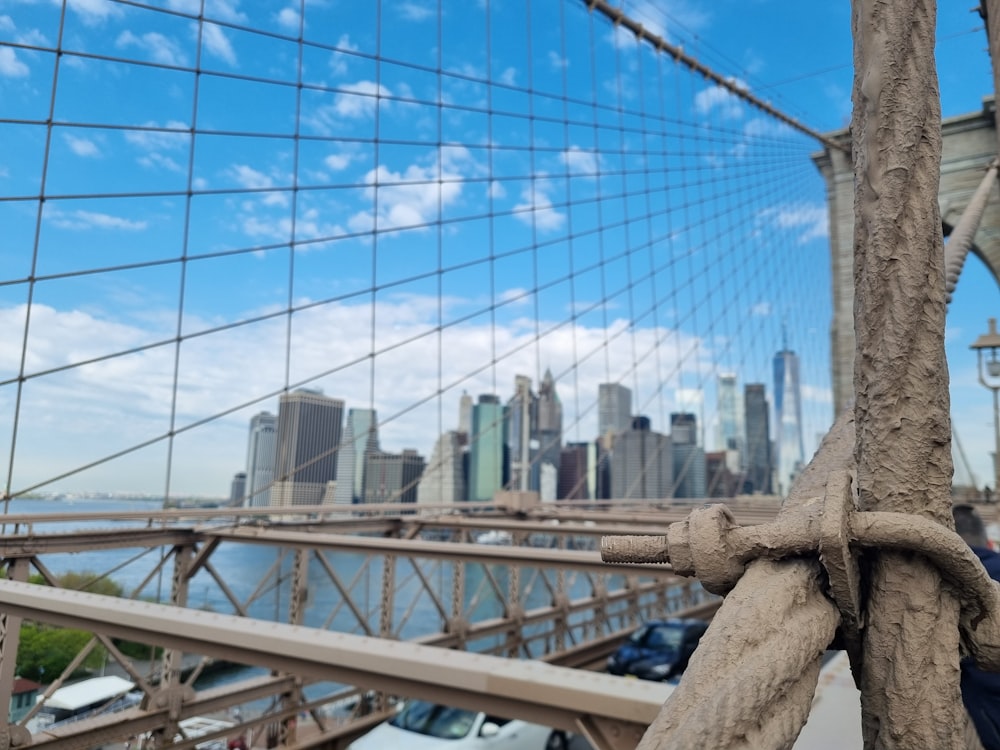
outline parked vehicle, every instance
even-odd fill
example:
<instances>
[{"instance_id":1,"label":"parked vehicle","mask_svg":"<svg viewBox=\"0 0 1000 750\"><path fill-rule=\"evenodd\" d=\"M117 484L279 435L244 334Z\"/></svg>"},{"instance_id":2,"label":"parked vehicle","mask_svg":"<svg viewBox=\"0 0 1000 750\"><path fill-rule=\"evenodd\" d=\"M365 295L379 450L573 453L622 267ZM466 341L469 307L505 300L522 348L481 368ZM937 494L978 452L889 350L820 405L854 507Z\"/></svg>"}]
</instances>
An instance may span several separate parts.
<instances>
[{"instance_id":1,"label":"parked vehicle","mask_svg":"<svg viewBox=\"0 0 1000 750\"><path fill-rule=\"evenodd\" d=\"M570 737L561 731L519 720L509 720L479 712L443 706L419 700L412 700L406 702L395 716L352 743L347 750L387 750L391 748L410 750L568 750Z\"/></svg>"},{"instance_id":2,"label":"parked vehicle","mask_svg":"<svg viewBox=\"0 0 1000 750\"><path fill-rule=\"evenodd\" d=\"M649 622L633 633L626 642L608 659L607 668L610 673L618 675L631 675L644 679L660 681L675 678L683 672L701 637L708 628L708 623L702 620L673 618L666 620Z\"/></svg>"}]
</instances>

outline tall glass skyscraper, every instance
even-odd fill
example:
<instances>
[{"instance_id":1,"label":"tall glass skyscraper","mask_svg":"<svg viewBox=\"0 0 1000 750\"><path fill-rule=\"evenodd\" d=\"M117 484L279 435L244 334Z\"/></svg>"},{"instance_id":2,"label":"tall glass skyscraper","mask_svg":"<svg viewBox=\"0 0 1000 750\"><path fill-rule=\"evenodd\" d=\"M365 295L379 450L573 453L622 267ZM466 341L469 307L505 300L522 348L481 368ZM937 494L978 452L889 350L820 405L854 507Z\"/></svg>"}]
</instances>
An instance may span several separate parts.
<instances>
[{"instance_id":1,"label":"tall glass skyscraper","mask_svg":"<svg viewBox=\"0 0 1000 750\"><path fill-rule=\"evenodd\" d=\"M480 396L472 411L469 458L468 500L473 501L491 501L496 491L502 488L505 482L505 427L504 408L497 395L488 394Z\"/></svg>"},{"instance_id":2,"label":"tall glass skyscraper","mask_svg":"<svg viewBox=\"0 0 1000 750\"><path fill-rule=\"evenodd\" d=\"M805 460L799 375L799 358L787 346L776 354L773 361L774 372L776 439L779 494L787 495L794 479L803 468Z\"/></svg>"},{"instance_id":3,"label":"tall glass skyscraper","mask_svg":"<svg viewBox=\"0 0 1000 750\"><path fill-rule=\"evenodd\" d=\"M737 472L740 465L739 456L742 451L744 433L737 384L737 375L729 373L718 375L717 388L718 411L719 417L718 449L727 452L733 452L735 456L734 465L729 465L730 471Z\"/></svg>"},{"instance_id":4,"label":"tall glass skyscraper","mask_svg":"<svg viewBox=\"0 0 1000 750\"><path fill-rule=\"evenodd\" d=\"M599 385L598 420L598 436L603 437L609 432L617 433L629 429L631 424L631 389L616 383L603 383Z\"/></svg>"},{"instance_id":5,"label":"tall glass skyscraper","mask_svg":"<svg viewBox=\"0 0 1000 750\"><path fill-rule=\"evenodd\" d=\"M367 408L351 408L348 412L342 444L337 458L337 482L335 490L335 503L347 505L362 502L365 495L365 475L366 457L379 450L376 410Z\"/></svg>"},{"instance_id":6,"label":"tall glass skyscraper","mask_svg":"<svg viewBox=\"0 0 1000 750\"><path fill-rule=\"evenodd\" d=\"M321 504L326 496L328 482L336 480L337 454L342 440L344 401L323 395L320 391L300 389L282 395L279 400L277 436L277 454L275 466L275 483L272 491L271 504L276 506L309 505Z\"/></svg>"},{"instance_id":7,"label":"tall glass skyscraper","mask_svg":"<svg viewBox=\"0 0 1000 750\"><path fill-rule=\"evenodd\" d=\"M772 494L772 474L771 445L769 433L769 408L765 391L765 385L761 383L748 383L744 389L744 404L746 437L744 457L745 463L745 482L744 491L751 493Z\"/></svg>"},{"instance_id":8,"label":"tall glass skyscraper","mask_svg":"<svg viewBox=\"0 0 1000 750\"><path fill-rule=\"evenodd\" d=\"M267 507L270 503L271 486L273 482L276 456L276 427L277 421L275 415L265 411L251 417L247 456L247 465L243 505L247 507Z\"/></svg>"}]
</instances>

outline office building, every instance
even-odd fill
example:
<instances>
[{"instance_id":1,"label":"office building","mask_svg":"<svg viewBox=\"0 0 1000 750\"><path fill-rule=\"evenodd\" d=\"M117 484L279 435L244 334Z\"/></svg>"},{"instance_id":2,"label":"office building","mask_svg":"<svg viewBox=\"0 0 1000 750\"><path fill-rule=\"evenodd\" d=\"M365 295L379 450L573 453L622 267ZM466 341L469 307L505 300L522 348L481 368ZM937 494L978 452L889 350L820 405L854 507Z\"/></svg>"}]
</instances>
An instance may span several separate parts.
<instances>
[{"instance_id":1,"label":"office building","mask_svg":"<svg viewBox=\"0 0 1000 750\"><path fill-rule=\"evenodd\" d=\"M771 445L769 433L769 407L766 396L765 385L761 383L745 384L744 393L744 421L746 430L744 456L744 464L745 478L743 492L749 494L772 494L772 472Z\"/></svg>"},{"instance_id":2,"label":"office building","mask_svg":"<svg viewBox=\"0 0 1000 750\"><path fill-rule=\"evenodd\" d=\"M706 489L705 498L729 498L739 494L741 487L741 474L730 471L727 462L727 451L718 451L705 453Z\"/></svg>"},{"instance_id":3,"label":"office building","mask_svg":"<svg viewBox=\"0 0 1000 750\"><path fill-rule=\"evenodd\" d=\"M726 453L726 463L731 473L739 474L742 464L741 456L744 438L743 417L737 384L737 378L735 374L720 374L717 381L718 424L717 449Z\"/></svg>"},{"instance_id":4,"label":"office building","mask_svg":"<svg viewBox=\"0 0 1000 750\"><path fill-rule=\"evenodd\" d=\"M706 489L705 456L703 448L698 443L697 420L694 413L672 413L670 417L671 423L671 431L670 435L672 467L672 497L692 499L705 497Z\"/></svg>"},{"instance_id":5,"label":"office building","mask_svg":"<svg viewBox=\"0 0 1000 750\"><path fill-rule=\"evenodd\" d=\"M603 436L609 433L617 433L630 429L631 421L631 389L616 383L605 383L599 384L598 415L598 435Z\"/></svg>"},{"instance_id":6,"label":"office building","mask_svg":"<svg viewBox=\"0 0 1000 750\"><path fill-rule=\"evenodd\" d=\"M588 456L591 451L591 444L583 442L569 443L562 449L558 473L558 479L557 498L562 499L587 499L591 498L588 480Z\"/></svg>"},{"instance_id":7,"label":"office building","mask_svg":"<svg viewBox=\"0 0 1000 750\"><path fill-rule=\"evenodd\" d=\"M774 399L777 453L775 460L778 477L778 494L787 495L795 478L802 469L805 462L799 372L799 360L796 354L787 348L787 343L784 349L776 354L773 361L774 379Z\"/></svg>"},{"instance_id":8,"label":"office building","mask_svg":"<svg viewBox=\"0 0 1000 750\"><path fill-rule=\"evenodd\" d=\"M432 505L464 502L467 496L466 485L463 467L463 440L458 431L448 431L440 436L435 444L430 461L425 468L417 488L417 503L423 505Z\"/></svg>"},{"instance_id":9,"label":"office building","mask_svg":"<svg viewBox=\"0 0 1000 750\"><path fill-rule=\"evenodd\" d=\"M350 408L344 430L343 443L338 453L335 496L335 504L352 504L362 502L364 491L366 457L373 452L379 450L376 410L367 408Z\"/></svg>"},{"instance_id":10,"label":"office building","mask_svg":"<svg viewBox=\"0 0 1000 750\"><path fill-rule=\"evenodd\" d=\"M247 476L246 472L237 472L232 479L230 490L229 503L232 507L242 505L246 490L246 482Z\"/></svg>"},{"instance_id":11,"label":"office building","mask_svg":"<svg viewBox=\"0 0 1000 750\"><path fill-rule=\"evenodd\" d=\"M272 490L271 505L282 507L321 504L327 494L327 484L336 480L337 454L342 441L344 401L323 395L320 391L300 389L282 395L279 402L275 472L275 482Z\"/></svg>"},{"instance_id":12,"label":"office building","mask_svg":"<svg viewBox=\"0 0 1000 750\"><path fill-rule=\"evenodd\" d=\"M472 417L473 405L473 398L464 391L460 399L459 410L459 415L458 432L464 434L467 440L468 436L471 432Z\"/></svg>"},{"instance_id":13,"label":"office building","mask_svg":"<svg viewBox=\"0 0 1000 750\"><path fill-rule=\"evenodd\" d=\"M506 482L506 449L504 408L495 394L485 394L480 396L472 411L470 440L469 444L468 499L475 502L482 501L492 501L496 491L502 488Z\"/></svg>"},{"instance_id":14,"label":"office building","mask_svg":"<svg viewBox=\"0 0 1000 750\"><path fill-rule=\"evenodd\" d=\"M649 418L642 416L635 416L629 429L615 436L610 463L611 497L618 499L661 499L671 497L672 475L672 460L669 436L651 431Z\"/></svg>"},{"instance_id":15,"label":"office building","mask_svg":"<svg viewBox=\"0 0 1000 750\"><path fill-rule=\"evenodd\" d=\"M265 507L270 505L271 488L274 478L277 438L277 418L269 412L265 411L251 417L247 455L246 481L243 504L246 507Z\"/></svg>"},{"instance_id":16,"label":"office building","mask_svg":"<svg viewBox=\"0 0 1000 750\"><path fill-rule=\"evenodd\" d=\"M543 477L540 483L540 497L543 502L555 500L558 494L558 478L561 459L562 439L562 408L551 371L547 369L539 387L536 412L536 438L538 442L538 463L540 464ZM550 476L554 481L550 483L544 480L544 476Z\"/></svg>"},{"instance_id":17,"label":"office building","mask_svg":"<svg viewBox=\"0 0 1000 750\"><path fill-rule=\"evenodd\" d=\"M509 459L509 485L511 489L521 491L539 491L540 481L540 467L537 460L538 452L537 429L537 399L531 388L531 378L519 374L515 378L515 394L508 402L506 412L506 434Z\"/></svg>"},{"instance_id":18,"label":"office building","mask_svg":"<svg viewBox=\"0 0 1000 750\"><path fill-rule=\"evenodd\" d=\"M364 471L366 479L365 486L364 502L369 504L376 503L415 503L417 499L417 489L425 464L423 457L414 450L406 449L400 454L396 454L379 451L369 452L366 458Z\"/></svg>"}]
</instances>

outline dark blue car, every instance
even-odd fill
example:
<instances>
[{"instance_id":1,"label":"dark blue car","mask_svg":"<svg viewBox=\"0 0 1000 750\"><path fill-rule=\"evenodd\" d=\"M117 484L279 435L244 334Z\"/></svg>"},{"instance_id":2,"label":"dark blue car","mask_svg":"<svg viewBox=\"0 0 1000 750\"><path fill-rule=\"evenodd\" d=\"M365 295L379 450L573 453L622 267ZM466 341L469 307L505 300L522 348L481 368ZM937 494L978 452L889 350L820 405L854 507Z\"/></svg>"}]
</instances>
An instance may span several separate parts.
<instances>
[{"instance_id":1,"label":"dark blue car","mask_svg":"<svg viewBox=\"0 0 1000 750\"><path fill-rule=\"evenodd\" d=\"M708 623L701 620L676 618L649 622L633 633L626 642L608 659L607 667L609 672L616 675L632 675L643 679L660 681L670 679L679 675L683 672L701 637L708 628Z\"/></svg>"}]
</instances>

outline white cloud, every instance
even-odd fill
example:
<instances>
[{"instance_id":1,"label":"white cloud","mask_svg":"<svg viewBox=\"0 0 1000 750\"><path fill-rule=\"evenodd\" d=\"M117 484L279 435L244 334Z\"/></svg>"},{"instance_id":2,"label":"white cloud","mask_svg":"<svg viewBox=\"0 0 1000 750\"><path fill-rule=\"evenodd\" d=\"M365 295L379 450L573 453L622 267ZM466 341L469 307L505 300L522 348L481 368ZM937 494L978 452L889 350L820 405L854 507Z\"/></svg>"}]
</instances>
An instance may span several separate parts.
<instances>
[{"instance_id":1,"label":"white cloud","mask_svg":"<svg viewBox=\"0 0 1000 750\"><path fill-rule=\"evenodd\" d=\"M796 240L801 244L828 236L828 214L826 204L810 203L797 203L769 208L762 212L761 217L763 221L780 229L797 230L801 229Z\"/></svg>"},{"instance_id":2,"label":"white cloud","mask_svg":"<svg viewBox=\"0 0 1000 750\"><path fill-rule=\"evenodd\" d=\"M548 55L549 63L555 69L563 69L569 67L569 60L554 51L549 51Z\"/></svg>"},{"instance_id":3,"label":"white cloud","mask_svg":"<svg viewBox=\"0 0 1000 750\"><path fill-rule=\"evenodd\" d=\"M742 100L728 88L720 85L715 85L700 91L695 95L694 104L696 112L701 115L707 115L715 111L722 119L738 119L743 116L744 108ZM747 90L746 83L738 79L730 79L737 89Z\"/></svg>"},{"instance_id":4,"label":"white cloud","mask_svg":"<svg viewBox=\"0 0 1000 750\"><path fill-rule=\"evenodd\" d=\"M45 218L56 226L64 229L75 230L104 229L128 231L141 231L147 229L147 222L134 220L105 213L82 210L77 210L66 212L52 208L46 208Z\"/></svg>"},{"instance_id":5,"label":"white cloud","mask_svg":"<svg viewBox=\"0 0 1000 750\"><path fill-rule=\"evenodd\" d=\"M397 7L402 18L407 21L417 22L426 20L435 14L435 10L420 3L411 1L407 2L401 2Z\"/></svg>"},{"instance_id":6,"label":"white cloud","mask_svg":"<svg viewBox=\"0 0 1000 750\"><path fill-rule=\"evenodd\" d=\"M279 25L286 29L294 31L298 31L301 23L301 17L297 8L293 7L287 7L280 10L276 19Z\"/></svg>"},{"instance_id":7,"label":"white cloud","mask_svg":"<svg viewBox=\"0 0 1000 750\"><path fill-rule=\"evenodd\" d=\"M292 323L292 382L352 361L375 345L375 359L311 383L350 405L368 404L373 385L379 419L381 444L391 452L412 446L428 458L438 431L455 428L460 393L497 393L504 401L512 393L514 374L553 370L564 409L564 435L567 440L591 440L596 434L598 384L610 380L656 384L657 357L646 357L633 377L627 364L607 370L607 363L632 363L632 346L644 352L669 339L659 366L675 371L672 352L694 349L693 338L674 347L674 334L666 329L639 329L617 336L629 327L624 320L612 320L607 327L539 321L540 330L550 331L536 348L534 319L491 325L482 318L437 330L439 309L447 321L457 319L472 300L409 294L381 297L374 312L368 302L327 304L297 312ZM175 347L169 344L32 380L24 395L14 487L18 488L166 433L175 402L177 429L281 389L285 381L284 356L261 357L259 352L284 352L288 321L282 317L183 341L175 401L173 375ZM141 306L149 323L126 318L120 306L96 301L85 311L35 305L32 310L32 335L27 352L29 374L127 350L172 337L171 309L152 309L148 302ZM276 396L177 436L173 458L174 492L213 493L226 486L245 458L247 424L252 413L277 407ZM65 487L108 489L126 488L161 489L165 468L163 449L124 458L66 481ZM673 403L660 404L652 387L633 394L634 403L653 418L653 428L667 432L658 415L675 410ZM23 330L24 307L0 307L0 329ZM19 362L19 340L0 336L0 363ZM185 315L186 330L199 331L212 322ZM440 342L448 357L432 356ZM495 370L481 365L498 358ZM435 395L443 384L447 391L439 399Z\"/></svg>"},{"instance_id":8,"label":"white cloud","mask_svg":"<svg viewBox=\"0 0 1000 750\"><path fill-rule=\"evenodd\" d=\"M561 161L574 173L595 176L598 170L599 154L595 151L582 149L574 145L560 154Z\"/></svg>"},{"instance_id":9,"label":"white cloud","mask_svg":"<svg viewBox=\"0 0 1000 750\"><path fill-rule=\"evenodd\" d=\"M64 133L64 138L72 152L78 156L88 158L94 158L102 156L100 150L95 142L87 138L78 137L68 133Z\"/></svg>"},{"instance_id":10,"label":"white cloud","mask_svg":"<svg viewBox=\"0 0 1000 750\"><path fill-rule=\"evenodd\" d=\"M188 131L186 123L170 120L163 126L164 130L158 130L161 126L153 121L148 121L143 125L150 130L134 130L125 132L125 138L127 142L147 151L164 151L179 150L187 147L191 139L187 132L166 132L170 131Z\"/></svg>"},{"instance_id":11,"label":"white cloud","mask_svg":"<svg viewBox=\"0 0 1000 750\"><path fill-rule=\"evenodd\" d=\"M121 33L116 40L116 47L123 48L136 47L146 52L153 61L166 65L177 66L186 65L187 61L179 45L176 41L157 32L150 32L137 36L127 29Z\"/></svg>"},{"instance_id":12,"label":"white cloud","mask_svg":"<svg viewBox=\"0 0 1000 750\"><path fill-rule=\"evenodd\" d=\"M334 171L342 171L348 167L355 158L355 154L346 151L342 151L338 153L328 155L324 160L324 164L330 169Z\"/></svg>"},{"instance_id":13,"label":"white cloud","mask_svg":"<svg viewBox=\"0 0 1000 750\"><path fill-rule=\"evenodd\" d=\"M30 69L25 63L18 59L17 55L14 49L9 47L0 47L0 76L11 78L16 78L27 77L30 73Z\"/></svg>"},{"instance_id":14,"label":"white cloud","mask_svg":"<svg viewBox=\"0 0 1000 750\"><path fill-rule=\"evenodd\" d=\"M215 24L209 23L204 23L202 33L203 42L207 51L232 66L237 66L237 58L231 43L221 27Z\"/></svg>"},{"instance_id":15,"label":"white cloud","mask_svg":"<svg viewBox=\"0 0 1000 750\"><path fill-rule=\"evenodd\" d=\"M501 73L499 77L500 84L501 83L508 86L517 86L517 72L515 68L511 67L506 67Z\"/></svg>"},{"instance_id":16,"label":"white cloud","mask_svg":"<svg viewBox=\"0 0 1000 750\"><path fill-rule=\"evenodd\" d=\"M522 191L521 202L514 206L515 216L518 220L530 226L534 225L539 231L552 231L558 229L564 225L566 217L555 208L548 193L549 187L547 181L537 179L532 181L532 184Z\"/></svg>"},{"instance_id":17,"label":"white cloud","mask_svg":"<svg viewBox=\"0 0 1000 750\"><path fill-rule=\"evenodd\" d=\"M436 161L426 166L411 164L403 172L394 172L382 164L365 175L364 182L371 187L365 189L365 196L374 202L376 198L374 184L378 185L377 203L378 213L377 218L368 210L356 213L349 221L349 227L354 231L371 231L374 225L380 231L412 226L417 227L439 219L439 210L458 201L462 193L465 173L479 173L482 168L473 161L467 150L461 147L442 147Z\"/></svg>"},{"instance_id":18,"label":"white cloud","mask_svg":"<svg viewBox=\"0 0 1000 750\"><path fill-rule=\"evenodd\" d=\"M337 50L331 53L329 64L332 72L336 75L343 76L347 74L349 62L352 58L349 52L357 52L359 48L356 44L353 44L347 34L343 34L336 44Z\"/></svg>"},{"instance_id":19,"label":"white cloud","mask_svg":"<svg viewBox=\"0 0 1000 750\"><path fill-rule=\"evenodd\" d=\"M124 14L121 6L108 0L67 0L66 6L79 15L86 25L97 25L110 18L120 17ZM63 5L59 0L53 0L54 5Z\"/></svg>"},{"instance_id":20,"label":"white cloud","mask_svg":"<svg viewBox=\"0 0 1000 750\"><path fill-rule=\"evenodd\" d=\"M0 15L0 31L9 32L15 31L16 27L14 23L12 18L8 15Z\"/></svg>"},{"instance_id":21,"label":"white cloud","mask_svg":"<svg viewBox=\"0 0 1000 750\"><path fill-rule=\"evenodd\" d=\"M772 313L772 303L768 301L761 301L752 305L750 312L753 317L769 317Z\"/></svg>"}]
</instances>

